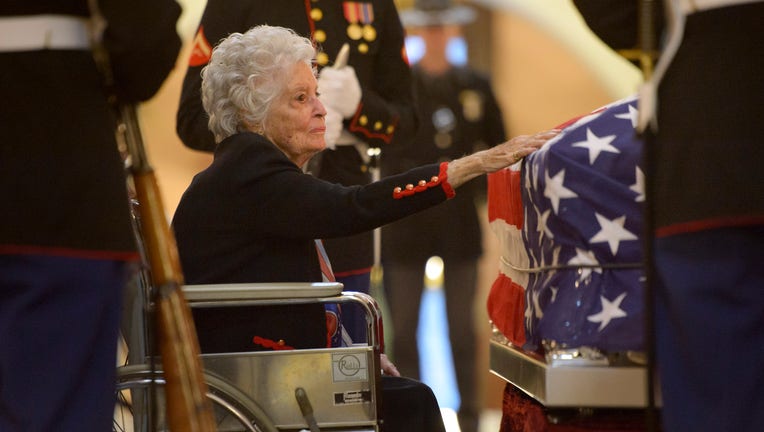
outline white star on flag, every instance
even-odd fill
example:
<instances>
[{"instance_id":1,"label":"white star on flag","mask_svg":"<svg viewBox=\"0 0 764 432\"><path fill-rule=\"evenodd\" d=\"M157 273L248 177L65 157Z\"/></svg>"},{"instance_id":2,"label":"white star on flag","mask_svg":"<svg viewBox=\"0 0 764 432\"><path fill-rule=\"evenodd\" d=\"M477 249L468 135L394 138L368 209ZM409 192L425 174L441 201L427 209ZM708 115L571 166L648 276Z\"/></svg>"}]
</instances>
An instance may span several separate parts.
<instances>
[{"instance_id":1,"label":"white star on flag","mask_svg":"<svg viewBox=\"0 0 764 432\"><path fill-rule=\"evenodd\" d=\"M542 347L545 339L572 346L589 346L608 351L642 348L642 324L639 319L644 283L638 280L643 274L639 268L642 258L639 240L643 230L642 215L646 192L646 173L642 167L642 143L634 127L638 114L637 99L632 96L605 106L587 115L564 123L563 132L527 158L523 166L522 197L524 222L522 233L529 267L538 271L529 275L525 287L525 312L518 312L517 323L525 323L526 346L531 349Z\"/></svg>"},{"instance_id":2,"label":"white star on flag","mask_svg":"<svg viewBox=\"0 0 764 432\"><path fill-rule=\"evenodd\" d=\"M589 161L591 166L602 151L619 154L620 150L610 144L610 143L616 139L617 135L610 135L603 137L598 137L592 132L590 128L586 128L587 140L578 142L572 144L572 147L577 147L589 149Z\"/></svg>"},{"instance_id":3,"label":"white star on flag","mask_svg":"<svg viewBox=\"0 0 764 432\"><path fill-rule=\"evenodd\" d=\"M548 177L548 171L545 172L545 182L546 184L544 192L544 196L548 198L552 203L552 207L556 215L558 212L560 200L564 198L575 198L579 196L571 190L564 187L565 170L563 169L553 177Z\"/></svg>"},{"instance_id":4,"label":"white star on flag","mask_svg":"<svg viewBox=\"0 0 764 432\"><path fill-rule=\"evenodd\" d=\"M631 105L628 105L628 113L618 114L615 115L616 118L630 120L632 127L636 129L638 122L638 110Z\"/></svg>"},{"instance_id":5,"label":"white star on flag","mask_svg":"<svg viewBox=\"0 0 764 432\"><path fill-rule=\"evenodd\" d=\"M527 169L529 170L525 177L525 189L538 188L538 167L534 164L529 164Z\"/></svg>"},{"instance_id":6,"label":"white star on flag","mask_svg":"<svg viewBox=\"0 0 764 432\"><path fill-rule=\"evenodd\" d=\"M573 266L580 265L594 265L599 264L596 259L595 254L591 251L587 251L576 247L576 255L568 261L568 264ZM600 267L582 267L580 276L577 280L581 281L585 280L591 273L593 271L599 273L603 272Z\"/></svg>"},{"instance_id":7,"label":"white star on flag","mask_svg":"<svg viewBox=\"0 0 764 432\"><path fill-rule=\"evenodd\" d=\"M638 237L624 228L626 216L621 216L612 220L610 220L595 212L595 217L596 217L601 229L598 233L589 240L592 243L598 243L607 242L613 255L617 255L620 242L628 240L636 240Z\"/></svg>"},{"instance_id":8,"label":"white star on flag","mask_svg":"<svg viewBox=\"0 0 764 432\"><path fill-rule=\"evenodd\" d=\"M625 292L620 295L612 302L608 301L603 295L600 298L602 305L602 311L596 314L591 315L587 317L588 321L595 323L599 322L600 324L598 331L602 331L610 322L612 319L626 317L627 313L620 308L621 303L627 294Z\"/></svg>"},{"instance_id":9,"label":"white star on flag","mask_svg":"<svg viewBox=\"0 0 764 432\"><path fill-rule=\"evenodd\" d=\"M547 222L549 217L551 213L551 209L544 210L543 214L539 212L538 208L534 207L537 217L537 232L542 233L539 237L539 242L543 242L544 235L548 236L550 240L554 238L552 231L548 227Z\"/></svg>"},{"instance_id":10,"label":"white star on flag","mask_svg":"<svg viewBox=\"0 0 764 432\"><path fill-rule=\"evenodd\" d=\"M635 184L631 185L629 189L638 194L634 201L638 202L645 202L645 194L644 190L645 184L645 175L638 165L635 169Z\"/></svg>"},{"instance_id":11,"label":"white star on flag","mask_svg":"<svg viewBox=\"0 0 764 432\"><path fill-rule=\"evenodd\" d=\"M539 319L543 318L544 314L542 308L540 307L539 298L540 294L538 291L534 291L530 294L532 294L532 298L534 315L535 318Z\"/></svg>"},{"instance_id":12,"label":"white star on flag","mask_svg":"<svg viewBox=\"0 0 764 432\"><path fill-rule=\"evenodd\" d=\"M526 301L526 307L524 312L525 326L529 329L533 327L533 306L531 302Z\"/></svg>"}]
</instances>

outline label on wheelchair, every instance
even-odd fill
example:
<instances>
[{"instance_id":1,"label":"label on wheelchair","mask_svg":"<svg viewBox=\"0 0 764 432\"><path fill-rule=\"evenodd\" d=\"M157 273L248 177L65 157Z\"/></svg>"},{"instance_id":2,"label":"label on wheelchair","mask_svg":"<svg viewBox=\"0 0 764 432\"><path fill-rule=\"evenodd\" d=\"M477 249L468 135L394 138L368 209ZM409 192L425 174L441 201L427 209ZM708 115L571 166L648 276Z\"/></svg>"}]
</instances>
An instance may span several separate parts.
<instances>
[{"instance_id":1,"label":"label on wheelchair","mask_svg":"<svg viewBox=\"0 0 764 432\"><path fill-rule=\"evenodd\" d=\"M347 405L352 404L371 403L371 390L360 390L358 391L348 391L340 393L334 393L334 405Z\"/></svg>"},{"instance_id":2,"label":"label on wheelchair","mask_svg":"<svg viewBox=\"0 0 764 432\"><path fill-rule=\"evenodd\" d=\"M332 355L333 382L360 381L367 381L369 376L367 358L366 353L341 353Z\"/></svg>"}]
</instances>

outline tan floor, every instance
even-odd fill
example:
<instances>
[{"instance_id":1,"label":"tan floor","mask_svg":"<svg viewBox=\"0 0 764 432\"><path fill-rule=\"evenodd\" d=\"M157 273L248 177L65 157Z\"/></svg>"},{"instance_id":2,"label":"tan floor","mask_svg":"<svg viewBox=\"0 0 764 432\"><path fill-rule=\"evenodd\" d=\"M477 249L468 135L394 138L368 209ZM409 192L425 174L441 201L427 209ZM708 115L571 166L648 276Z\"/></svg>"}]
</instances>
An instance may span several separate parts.
<instances>
[{"instance_id":1,"label":"tan floor","mask_svg":"<svg viewBox=\"0 0 764 432\"><path fill-rule=\"evenodd\" d=\"M484 410L481 414L479 432L495 432L499 431L501 416L501 411L492 409L488 410ZM443 418L446 428L446 432L460 432L455 412L451 409L442 409Z\"/></svg>"}]
</instances>

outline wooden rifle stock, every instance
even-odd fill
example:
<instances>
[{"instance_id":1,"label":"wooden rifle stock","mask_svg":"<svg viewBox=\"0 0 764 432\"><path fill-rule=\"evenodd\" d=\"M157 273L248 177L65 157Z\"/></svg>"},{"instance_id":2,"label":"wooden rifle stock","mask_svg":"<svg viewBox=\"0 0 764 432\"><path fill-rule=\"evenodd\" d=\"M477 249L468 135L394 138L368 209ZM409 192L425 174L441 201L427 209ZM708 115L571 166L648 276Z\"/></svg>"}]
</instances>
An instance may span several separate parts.
<instances>
[{"instance_id":1,"label":"wooden rifle stock","mask_svg":"<svg viewBox=\"0 0 764 432\"><path fill-rule=\"evenodd\" d=\"M120 121L118 131L130 155L130 169L141 210L142 232L150 265L152 285L155 293L160 352L166 384L165 388L168 423L171 431L206 432L216 430L211 403L206 397L207 387L204 381L198 340L190 309L181 290L183 279L174 236L169 227L154 172L147 159L139 126L136 107L132 105L121 105L118 110Z\"/></svg>"}]
</instances>

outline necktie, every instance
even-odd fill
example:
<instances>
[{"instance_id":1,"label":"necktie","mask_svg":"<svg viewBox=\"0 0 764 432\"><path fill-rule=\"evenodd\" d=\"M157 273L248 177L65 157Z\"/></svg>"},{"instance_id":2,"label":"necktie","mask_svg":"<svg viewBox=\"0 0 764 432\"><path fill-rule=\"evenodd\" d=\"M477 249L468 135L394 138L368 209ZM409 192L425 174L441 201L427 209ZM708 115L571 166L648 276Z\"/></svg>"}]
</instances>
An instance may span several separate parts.
<instances>
[{"instance_id":1,"label":"necktie","mask_svg":"<svg viewBox=\"0 0 764 432\"><path fill-rule=\"evenodd\" d=\"M341 310L338 304L329 303L325 304L327 323L327 347L337 347L342 346L341 315ZM328 256L320 239L316 239L315 243L318 257L324 282L336 282Z\"/></svg>"}]
</instances>

